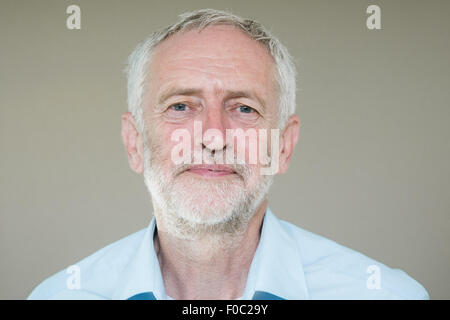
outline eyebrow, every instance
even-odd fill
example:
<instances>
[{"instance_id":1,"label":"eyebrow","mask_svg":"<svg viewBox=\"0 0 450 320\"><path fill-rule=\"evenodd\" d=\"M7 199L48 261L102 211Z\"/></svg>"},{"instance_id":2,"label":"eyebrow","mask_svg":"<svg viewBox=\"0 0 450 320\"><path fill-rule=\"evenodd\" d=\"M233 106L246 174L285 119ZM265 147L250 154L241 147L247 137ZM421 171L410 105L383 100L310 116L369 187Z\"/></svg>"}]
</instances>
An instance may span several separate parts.
<instances>
[{"instance_id":1,"label":"eyebrow","mask_svg":"<svg viewBox=\"0 0 450 320\"><path fill-rule=\"evenodd\" d=\"M157 103L161 104L171 97L174 96L200 96L203 90L200 88L189 88L171 87L164 91L160 96ZM256 92L245 90L225 90L225 100L239 98L246 98L258 101L262 108L265 110L266 106L265 100L255 93Z\"/></svg>"}]
</instances>

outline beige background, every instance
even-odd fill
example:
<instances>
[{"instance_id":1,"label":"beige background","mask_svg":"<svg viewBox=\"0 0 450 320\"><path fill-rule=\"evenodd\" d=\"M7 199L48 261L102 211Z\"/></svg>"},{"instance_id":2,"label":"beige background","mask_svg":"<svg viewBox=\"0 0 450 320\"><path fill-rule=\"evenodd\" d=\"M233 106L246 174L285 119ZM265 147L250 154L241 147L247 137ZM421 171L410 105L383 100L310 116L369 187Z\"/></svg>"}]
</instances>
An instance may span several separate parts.
<instances>
[{"instance_id":1,"label":"beige background","mask_svg":"<svg viewBox=\"0 0 450 320\"><path fill-rule=\"evenodd\" d=\"M149 33L174 21L180 12L205 7L232 9L236 14L255 18L269 27L286 45L297 60L299 67L298 113L302 122L301 138L290 171L277 179L270 196L272 209L279 217L359 251L392 267L401 268L425 286L433 299L450 299L450 199L449 195L450 129L449 85L450 81L450 1L97 1L8 1L0 0L0 116L0 299L23 299L42 280L110 243L146 226L151 219L151 204L141 177L129 170L120 137L120 116L126 108L125 78L122 73L128 53ZM369 4L379 4L382 11L382 30L370 31L365 27L366 9ZM66 28L66 7L71 4L81 5L82 30L72 31Z\"/></svg>"}]
</instances>

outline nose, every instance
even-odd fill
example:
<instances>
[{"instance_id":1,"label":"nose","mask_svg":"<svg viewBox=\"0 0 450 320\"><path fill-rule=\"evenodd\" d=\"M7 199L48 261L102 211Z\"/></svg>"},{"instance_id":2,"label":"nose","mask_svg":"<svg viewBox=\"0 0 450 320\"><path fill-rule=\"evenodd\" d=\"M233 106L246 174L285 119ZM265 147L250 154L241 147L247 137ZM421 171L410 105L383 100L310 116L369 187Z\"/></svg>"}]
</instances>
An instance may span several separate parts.
<instances>
[{"instance_id":1,"label":"nose","mask_svg":"<svg viewBox=\"0 0 450 320\"><path fill-rule=\"evenodd\" d=\"M215 106L207 107L203 116L202 123L203 132L202 133L203 137L202 142L202 149L205 149L211 152L212 155L214 155L216 151L223 151L226 147L225 135L227 126L227 122L226 115L221 105L217 105Z\"/></svg>"}]
</instances>

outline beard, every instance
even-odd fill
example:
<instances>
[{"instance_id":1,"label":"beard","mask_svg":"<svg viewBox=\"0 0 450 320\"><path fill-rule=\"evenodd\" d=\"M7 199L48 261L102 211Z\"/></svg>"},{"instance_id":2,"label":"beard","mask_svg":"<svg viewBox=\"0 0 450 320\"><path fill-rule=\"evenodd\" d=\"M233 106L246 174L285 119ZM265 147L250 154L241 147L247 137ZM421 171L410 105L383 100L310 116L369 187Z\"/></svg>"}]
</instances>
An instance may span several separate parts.
<instances>
[{"instance_id":1,"label":"beard","mask_svg":"<svg viewBox=\"0 0 450 320\"><path fill-rule=\"evenodd\" d=\"M237 164L229 165L236 173L227 177L216 179L206 179L188 172L191 165L176 165L168 172L164 171L160 147L150 141L144 136L144 181L152 198L156 219L161 223L158 227L178 238L191 240L206 235L228 235L235 236L244 233L250 220L267 193L273 181L273 176L260 175L258 168L243 164Z\"/></svg>"}]
</instances>

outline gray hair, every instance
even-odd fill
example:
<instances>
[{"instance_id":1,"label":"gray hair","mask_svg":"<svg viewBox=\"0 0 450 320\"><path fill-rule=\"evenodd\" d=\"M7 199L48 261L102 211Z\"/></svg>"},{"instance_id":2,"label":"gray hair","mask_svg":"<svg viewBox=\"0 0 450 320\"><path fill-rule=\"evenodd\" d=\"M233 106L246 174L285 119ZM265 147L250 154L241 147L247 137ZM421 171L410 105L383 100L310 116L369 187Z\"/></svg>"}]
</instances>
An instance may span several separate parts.
<instances>
[{"instance_id":1,"label":"gray hair","mask_svg":"<svg viewBox=\"0 0 450 320\"><path fill-rule=\"evenodd\" d=\"M128 109L136 121L139 130L143 131L145 127L143 117L142 105L149 64L153 53L155 49L159 44L173 35L180 32L196 29L201 30L211 25L230 25L238 28L243 31L252 39L256 40L268 49L275 62L276 70L276 79L279 91L279 104L278 108L279 126L284 127L290 115L295 112L296 100L296 71L293 59L288 52L285 46L259 23L253 20L248 19L244 19L231 13L212 9L203 9L184 13L179 16L178 22L160 31L155 32L138 45L128 58L128 65L126 69L128 84L127 88L128 92Z\"/></svg>"}]
</instances>

